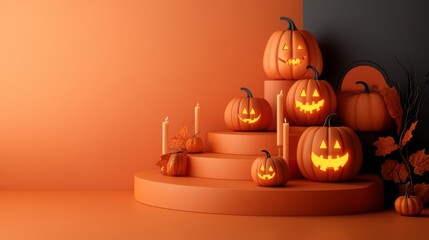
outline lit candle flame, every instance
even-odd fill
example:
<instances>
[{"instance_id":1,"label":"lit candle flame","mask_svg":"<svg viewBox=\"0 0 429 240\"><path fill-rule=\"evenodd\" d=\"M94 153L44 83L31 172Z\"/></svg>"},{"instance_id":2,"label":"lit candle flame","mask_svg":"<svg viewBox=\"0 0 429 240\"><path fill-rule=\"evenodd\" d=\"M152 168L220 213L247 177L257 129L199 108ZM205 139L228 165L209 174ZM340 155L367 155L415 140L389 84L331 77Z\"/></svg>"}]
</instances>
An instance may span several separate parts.
<instances>
[{"instance_id":1,"label":"lit candle flame","mask_svg":"<svg viewBox=\"0 0 429 240\"><path fill-rule=\"evenodd\" d=\"M284 119L284 123L287 123L287 119L285 117Z\"/></svg>"},{"instance_id":2,"label":"lit candle flame","mask_svg":"<svg viewBox=\"0 0 429 240\"><path fill-rule=\"evenodd\" d=\"M168 115L165 119L165 121L168 121Z\"/></svg>"},{"instance_id":3,"label":"lit candle flame","mask_svg":"<svg viewBox=\"0 0 429 240\"><path fill-rule=\"evenodd\" d=\"M283 90L282 91L281 89L280 94L283 94Z\"/></svg>"},{"instance_id":4,"label":"lit candle flame","mask_svg":"<svg viewBox=\"0 0 429 240\"><path fill-rule=\"evenodd\" d=\"M199 107L199 103L197 103L196 107Z\"/></svg>"}]
</instances>

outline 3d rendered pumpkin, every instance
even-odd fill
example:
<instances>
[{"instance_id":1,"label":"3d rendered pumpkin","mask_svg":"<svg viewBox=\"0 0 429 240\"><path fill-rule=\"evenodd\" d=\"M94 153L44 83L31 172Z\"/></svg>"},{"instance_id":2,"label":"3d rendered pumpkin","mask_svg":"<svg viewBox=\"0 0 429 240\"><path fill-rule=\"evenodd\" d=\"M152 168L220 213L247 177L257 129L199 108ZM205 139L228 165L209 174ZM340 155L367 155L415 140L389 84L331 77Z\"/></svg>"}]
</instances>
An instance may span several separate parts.
<instances>
[{"instance_id":1,"label":"3d rendered pumpkin","mask_svg":"<svg viewBox=\"0 0 429 240\"><path fill-rule=\"evenodd\" d=\"M371 92L367 83L363 81L356 81L356 84L360 84L364 86L364 91L359 93L353 92L343 92L339 95L338 104L338 111L342 124L351 128L356 131L381 131L386 130L394 126L394 121L390 115L383 97L379 92Z\"/></svg>"},{"instance_id":2,"label":"3d rendered pumpkin","mask_svg":"<svg viewBox=\"0 0 429 240\"><path fill-rule=\"evenodd\" d=\"M328 116L323 126L308 127L300 137L297 147L297 161L300 171L305 178L316 181L326 181L330 182L337 181L345 181L350 180L356 176L359 171L362 164L362 151L361 144L357 135L351 128L342 126L338 127L331 127L330 119L337 113L333 113Z\"/></svg>"},{"instance_id":3,"label":"3d rendered pumpkin","mask_svg":"<svg viewBox=\"0 0 429 240\"><path fill-rule=\"evenodd\" d=\"M322 56L317 42L313 35L307 31L302 30L298 30L294 22L289 17L281 17L280 20L284 20L289 23L289 27L287 30L274 32L269 39L266 46L263 58L263 67L266 74L270 79L292 79L294 80L312 77L312 73L305 68L309 65L312 65L321 73L323 65Z\"/></svg>"},{"instance_id":4,"label":"3d rendered pumpkin","mask_svg":"<svg viewBox=\"0 0 429 240\"><path fill-rule=\"evenodd\" d=\"M239 88L247 93L246 97L235 98L230 101L225 109L224 118L227 127L232 130L241 131L259 131L268 129L272 123L272 110L270 104L263 98L254 98L250 90L246 88Z\"/></svg>"},{"instance_id":5,"label":"3d rendered pumpkin","mask_svg":"<svg viewBox=\"0 0 429 240\"><path fill-rule=\"evenodd\" d=\"M335 112L337 104L335 92L327 81L323 80L319 80L319 75L316 68L312 66L306 67L313 70L314 75L313 79L306 79L298 80L292 85L287 94L285 103L286 109L286 119L293 125L321 125L329 114Z\"/></svg>"},{"instance_id":6,"label":"3d rendered pumpkin","mask_svg":"<svg viewBox=\"0 0 429 240\"><path fill-rule=\"evenodd\" d=\"M262 150L265 154L265 156L257 158L252 165L251 172L252 178L255 183L260 186L268 187L283 186L289 181L290 177L290 173L289 168L287 162L283 158L279 157L272 157L267 150Z\"/></svg>"},{"instance_id":7,"label":"3d rendered pumpkin","mask_svg":"<svg viewBox=\"0 0 429 240\"><path fill-rule=\"evenodd\" d=\"M195 136L189 137L186 141L185 146L187 151L190 153L199 153L203 151L203 142L201 138L197 136L193 135Z\"/></svg>"},{"instance_id":8,"label":"3d rendered pumpkin","mask_svg":"<svg viewBox=\"0 0 429 240\"><path fill-rule=\"evenodd\" d=\"M423 203L419 196L409 196L408 189L410 183L407 183L405 193L405 195L401 196L400 196L395 200L394 205L396 212L401 215L406 216L413 216L417 215L421 213L423 209Z\"/></svg>"}]
</instances>

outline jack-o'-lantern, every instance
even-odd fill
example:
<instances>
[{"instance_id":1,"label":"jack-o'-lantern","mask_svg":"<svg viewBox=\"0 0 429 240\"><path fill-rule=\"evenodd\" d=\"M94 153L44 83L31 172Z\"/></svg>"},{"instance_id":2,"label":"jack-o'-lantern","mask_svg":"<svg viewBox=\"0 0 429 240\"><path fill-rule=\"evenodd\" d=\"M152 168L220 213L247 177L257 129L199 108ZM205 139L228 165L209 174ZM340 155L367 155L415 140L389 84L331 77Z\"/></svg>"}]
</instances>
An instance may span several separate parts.
<instances>
[{"instance_id":1,"label":"jack-o'-lantern","mask_svg":"<svg viewBox=\"0 0 429 240\"><path fill-rule=\"evenodd\" d=\"M272 157L267 150L262 150L265 154L265 156L257 158L252 165L251 172L252 178L255 183L260 186L274 187L275 186L282 186L286 184L290 179L290 175L289 168L287 162L283 158L279 157Z\"/></svg>"},{"instance_id":2,"label":"jack-o'-lantern","mask_svg":"<svg viewBox=\"0 0 429 240\"><path fill-rule=\"evenodd\" d=\"M227 127L232 130L243 131L258 131L265 130L271 126L272 122L272 110L270 104L263 98L254 98L250 90L246 88L239 88L247 93L247 97L236 98L232 99L228 104L225 110L224 117L225 122Z\"/></svg>"},{"instance_id":3,"label":"jack-o'-lantern","mask_svg":"<svg viewBox=\"0 0 429 240\"><path fill-rule=\"evenodd\" d=\"M328 116L323 126L309 127L304 131L299 140L297 147L297 161L300 171L305 178L316 181L345 181L350 180L356 176L359 171L362 164L362 150L360 141L357 135L351 128L342 126L338 127L332 127L330 122L332 117L336 115L336 112Z\"/></svg>"},{"instance_id":4,"label":"jack-o'-lantern","mask_svg":"<svg viewBox=\"0 0 429 240\"><path fill-rule=\"evenodd\" d=\"M312 66L306 67L313 70L314 75L313 79L304 79L296 81L290 88L286 97L286 117L292 125L321 125L329 114L335 112L337 103L334 91L329 83L324 80L319 80L319 75L316 68Z\"/></svg>"},{"instance_id":5,"label":"jack-o'-lantern","mask_svg":"<svg viewBox=\"0 0 429 240\"><path fill-rule=\"evenodd\" d=\"M356 131L381 131L386 130L394 126L394 121L389 113L383 96L377 92L371 92L367 83L363 81L356 81L356 84L360 84L364 86L364 91L359 93L353 92L343 92L339 95L338 108L339 115L341 120L344 125L349 127Z\"/></svg>"},{"instance_id":6,"label":"jack-o'-lantern","mask_svg":"<svg viewBox=\"0 0 429 240\"><path fill-rule=\"evenodd\" d=\"M307 31L297 29L294 22L289 17L281 17L280 20L286 20L289 24L289 29L282 31L277 31L272 34L267 43L263 59L263 67L265 72L269 79L297 79L310 78L313 74L305 68L309 65L313 66L318 70L319 74L322 70L323 65L321 53L317 42L313 35Z\"/></svg>"}]
</instances>

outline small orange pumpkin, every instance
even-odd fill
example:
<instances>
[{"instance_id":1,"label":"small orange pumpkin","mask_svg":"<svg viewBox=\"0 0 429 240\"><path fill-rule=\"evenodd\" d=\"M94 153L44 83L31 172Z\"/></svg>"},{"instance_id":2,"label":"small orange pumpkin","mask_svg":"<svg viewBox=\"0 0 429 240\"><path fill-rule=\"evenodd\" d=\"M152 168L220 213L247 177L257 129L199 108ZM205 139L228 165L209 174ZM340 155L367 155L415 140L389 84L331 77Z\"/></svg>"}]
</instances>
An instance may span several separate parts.
<instances>
[{"instance_id":1,"label":"small orange pumpkin","mask_svg":"<svg viewBox=\"0 0 429 240\"><path fill-rule=\"evenodd\" d=\"M362 150L360 140L354 131L347 127L331 127L330 119L337 114L335 112L327 117L323 126L317 127L310 127L305 130L298 141L297 148L297 161L300 171L305 178L316 181L325 181L329 182L350 180L356 176L359 171L362 164Z\"/></svg>"},{"instance_id":2,"label":"small orange pumpkin","mask_svg":"<svg viewBox=\"0 0 429 240\"><path fill-rule=\"evenodd\" d=\"M181 151L179 152L170 153L164 154L162 155L160 161L158 161L157 165L161 167L161 174L169 176L186 176L188 171L188 166L189 158L186 151Z\"/></svg>"},{"instance_id":3,"label":"small orange pumpkin","mask_svg":"<svg viewBox=\"0 0 429 240\"><path fill-rule=\"evenodd\" d=\"M315 66L319 73L321 73L323 65L322 56L317 42L313 35L307 31L297 29L294 22L289 17L281 17L280 20L284 20L289 23L289 27L287 30L274 32L269 39L266 46L263 58L263 67L265 72L269 79L295 79L311 78L312 73L306 70L307 65Z\"/></svg>"},{"instance_id":4,"label":"small orange pumpkin","mask_svg":"<svg viewBox=\"0 0 429 240\"><path fill-rule=\"evenodd\" d=\"M362 84L364 87L364 91L360 93L348 92L344 92L340 94L338 103L339 107L339 115L342 123L356 131L381 131L386 130L394 126L394 121L390 115L383 97L379 92L370 92L368 84L363 81L356 81L356 84Z\"/></svg>"},{"instance_id":5,"label":"small orange pumpkin","mask_svg":"<svg viewBox=\"0 0 429 240\"><path fill-rule=\"evenodd\" d=\"M291 87L288 92L285 103L286 109L286 119L293 125L321 125L329 114L335 112L337 103L334 91L329 83L324 80L319 80L319 75L316 68L312 66L306 67L313 70L314 75L313 79L304 79L296 81Z\"/></svg>"},{"instance_id":6,"label":"small orange pumpkin","mask_svg":"<svg viewBox=\"0 0 429 240\"><path fill-rule=\"evenodd\" d=\"M281 186L285 185L290 179L290 173L289 168L287 162L283 158L279 157L272 157L267 150L262 150L266 155L262 157L257 158L252 165L251 172L252 178L255 183L260 186L268 187Z\"/></svg>"},{"instance_id":7,"label":"small orange pumpkin","mask_svg":"<svg viewBox=\"0 0 429 240\"><path fill-rule=\"evenodd\" d=\"M197 136L192 136L187 139L185 144L186 150L190 153L199 153L203 151L203 142L201 138Z\"/></svg>"},{"instance_id":8,"label":"small orange pumpkin","mask_svg":"<svg viewBox=\"0 0 429 240\"><path fill-rule=\"evenodd\" d=\"M266 99L262 98L254 98L250 90L242 87L243 88L239 88L247 93L247 97L233 98L228 104L225 110L224 117L225 123L228 128L232 130L243 131L259 131L268 129L272 123L272 110L270 105Z\"/></svg>"},{"instance_id":9,"label":"small orange pumpkin","mask_svg":"<svg viewBox=\"0 0 429 240\"><path fill-rule=\"evenodd\" d=\"M394 204L396 212L401 215L406 216L413 216L418 215L422 212L423 208L423 203L420 197L416 196L409 196L408 192L408 188L410 184L409 181L406 186L405 194L406 195L400 196L396 199Z\"/></svg>"}]
</instances>

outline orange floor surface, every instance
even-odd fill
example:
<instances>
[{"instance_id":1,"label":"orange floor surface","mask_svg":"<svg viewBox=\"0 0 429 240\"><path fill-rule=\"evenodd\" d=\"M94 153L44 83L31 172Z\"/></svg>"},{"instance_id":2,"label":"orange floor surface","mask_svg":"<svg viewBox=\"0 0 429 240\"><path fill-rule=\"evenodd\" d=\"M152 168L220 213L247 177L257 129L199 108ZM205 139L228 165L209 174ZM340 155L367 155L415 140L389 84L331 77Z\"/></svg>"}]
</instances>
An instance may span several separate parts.
<instances>
[{"instance_id":1,"label":"orange floor surface","mask_svg":"<svg viewBox=\"0 0 429 240\"><path fill-rule=\"evenodd\" d=\"M321 217L272 217L207 214L186 212L163 209L144 205L134 200L133 191L0 191L0 239L4 240L27 239L31 240L70 239L122 239L126 240L137 239L312 239L428 239L429 209L425 208L421 217L403 217L398 215L391 209L364 214Z\"/></svg>"}]
</instances>

